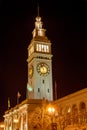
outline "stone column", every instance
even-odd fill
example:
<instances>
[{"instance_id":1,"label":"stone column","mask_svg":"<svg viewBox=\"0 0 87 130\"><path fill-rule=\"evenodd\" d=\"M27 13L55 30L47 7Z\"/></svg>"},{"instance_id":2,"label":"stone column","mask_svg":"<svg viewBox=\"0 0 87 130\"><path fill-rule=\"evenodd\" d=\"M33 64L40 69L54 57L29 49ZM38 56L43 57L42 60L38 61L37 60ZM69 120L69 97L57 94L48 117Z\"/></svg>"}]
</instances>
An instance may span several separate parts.
<instances>
[{"instance_id":1,"label":"stone column","mask_svg":"<svg viewBox=\"0 0 87 130\"><path fill-rule=\"evenodd\" d=\"M23 130L23 113L21 116L21 130Z\"/></svg>"},{"instance_id":2,"label":"stone column","mask_svg":"<svg viewBox=\"0 0 87 130\"><path fill-rule=\"evenodd\" d=\"M13 117L11 115L11 130L13 130Z\"/></svg>"},{"instance_id":3,"label":"stone column","mask_svg":"<svg viewBox=\"0 0 87 130\"><path fill-rule=\"evenodd\" d=\"M28 122L29 124L28 119L28 109L26 112L26 130L28 130Z\"/></svg>"}]
</instances>

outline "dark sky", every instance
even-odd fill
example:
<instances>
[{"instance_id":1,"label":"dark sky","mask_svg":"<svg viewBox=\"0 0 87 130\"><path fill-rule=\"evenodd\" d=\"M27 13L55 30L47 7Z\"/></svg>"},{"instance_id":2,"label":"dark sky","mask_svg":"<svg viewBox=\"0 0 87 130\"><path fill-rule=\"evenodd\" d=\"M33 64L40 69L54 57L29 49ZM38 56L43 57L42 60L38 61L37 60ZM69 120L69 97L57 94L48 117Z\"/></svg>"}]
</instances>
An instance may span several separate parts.
<instances>
[{"instance_id":1,"label":"dark sky","mask_svg":"<svg viewBox=\"0 0 87 130\"><path fill-rule=\"evenodd\" d=\"M46 33L48 37L51 41L52 42L53 64L53 85L55 80L57 81L58 93L58 98L67 95L76 91L84 88L87 87L87 1L80 0L79 2L69 1L62 1L54 0L56 1L39 0L40 11L40 15L42 18L44 28L47 30ZM17 92L19 91L21 94L20 102L25 99L26 95L27 73L27 48L32 38L32 32L34 28L35 17L37 16L37 5L38 1L36 0L24 0L20 1L16 0L8 0L10 1L1 0L0 3L0 118L2 118L2 116L5 110L7 110L7 101L9 96L10 98L12 107L16 105L17 101Z\"/></svg>"}]
</instances>

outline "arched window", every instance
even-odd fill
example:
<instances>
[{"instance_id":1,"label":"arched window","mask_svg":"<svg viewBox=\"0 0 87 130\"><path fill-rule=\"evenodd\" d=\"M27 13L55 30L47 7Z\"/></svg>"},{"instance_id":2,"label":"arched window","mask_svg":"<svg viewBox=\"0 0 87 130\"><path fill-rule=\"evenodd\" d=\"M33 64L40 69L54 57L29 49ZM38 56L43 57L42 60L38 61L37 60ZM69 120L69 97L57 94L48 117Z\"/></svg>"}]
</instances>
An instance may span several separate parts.
<instances>
[{"instance_id":1,"label":"arched window","mask_svg":"<svg viewBox=\"0 0 87 130\"><path fill-rule=\"evenodd\" d=\"M80 108L80 112L85 113L86 111L86 106L84 102L82 102L81 101L80 106L79 110Z\"/></svg>"},{"instance_id":2,"label":"arched window","mask_svg":"<svg viewBox=\"0 0 87 130\"><path fill-rule=\"evenodd\" d=\"M78 122L78 109L76 104L75 103L72 107L72 120L73 124L77 124Z\"/></svg>"},{"instance_id":3,"label":"arched window","mask_svg":"<svg viewBox=\"0 0 87 130\"><path fill-rule=\"evenodd\" d=\"M77 105L75 103L72 107L72 114L74 115L78 114L78 112Z\"/></svg>"}]
</instances>

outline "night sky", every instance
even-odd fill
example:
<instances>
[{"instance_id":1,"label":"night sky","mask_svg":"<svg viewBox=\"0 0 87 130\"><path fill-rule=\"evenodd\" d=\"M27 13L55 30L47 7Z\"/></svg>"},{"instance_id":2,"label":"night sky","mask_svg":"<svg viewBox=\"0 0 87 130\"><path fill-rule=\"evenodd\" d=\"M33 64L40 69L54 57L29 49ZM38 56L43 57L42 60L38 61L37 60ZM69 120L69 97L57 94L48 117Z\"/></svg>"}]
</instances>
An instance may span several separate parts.
<instances>
[{"instance_id":1,"label":"night sky","mask_svg":"<svg viewBox=\"0 0 87 130\"><path fill-rule=\"evenodd\" d=\"M17 103L17 92L19 91L21 94L20 102L24 100L26 97L26 90L28 70L27 67L27 48L32 38L32 32L34 28L35 18L37 15L37 5L38 1L39 1L40 13L43 22L43 26L46 30L46 34L49 39L50 39L52 43L53 65L53 87L56 80L57 84L58 98L59 98L82 89L87 87L87 2L86 0L77 2L71 1L61 1L56 0L53 2L54 1L41 0L24 0L20 1L16 0L8 0L10 1L1 0L0 3L0 119L2 119L2 115L3 115L5 110L7 110L8 106L8 97L10 97L11 105L11 107L14 107Z\"/></svg>"}]
</instances>

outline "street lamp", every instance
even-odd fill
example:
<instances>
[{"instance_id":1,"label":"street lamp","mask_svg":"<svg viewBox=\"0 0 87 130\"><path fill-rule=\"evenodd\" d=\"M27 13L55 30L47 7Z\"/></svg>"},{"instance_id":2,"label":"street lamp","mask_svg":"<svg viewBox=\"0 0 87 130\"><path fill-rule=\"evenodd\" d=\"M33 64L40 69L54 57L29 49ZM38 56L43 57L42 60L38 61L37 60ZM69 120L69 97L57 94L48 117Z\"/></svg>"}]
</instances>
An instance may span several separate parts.
<instances>
[{"instance_id":1,"label":"street lamp","mask_svg":"<svg viewBox=\"0 0 87 130\"><path fill-rule=\"evenodd\" d=\"M55 109L53 106L50 106L48 109L49 114L50 112L51 118L51 129L53 130L57 130L57 125L58 124L54 123L54 119Z\"/></svg>"},{"instance_id":2,"label":"street lamp","mask_svg":"<svg viewBox=\"0 0 87 130\"><path fill-rule=\"evenodd\" d=\"M55 108L53 107L49 107L48 110L49 114L50 112L51 118L52 124L53 122L53 118L55 110Z\"/></svg>"},{"instance_id":3,"label":"street lamp","mask_svg":"<svg viewBox=\"0 0 87 130\"><path fill-rule=\"evenodd\" d=\"M13 121L14 123L18 123L19 122L18 118L18 114L15 114L14 117Z\"/></svg>"},{"instance_id":4,"label":"street lamp","mask_svg":"<svg viewBox=\"0 0 87 130\"><path fill-rule=\"evenodd\" d=\"M18 119L16 117L14 120L14 123L18 123Z\"/></svg>"},{"instance_id":5,"label":"street lamp","mask_svg":"<svg viewBox=\"0 0 87 130\"><path fill-rule=\"evenodd\" d=\"M5 122L0 122L0 130L4 130L4 125L5 127L4 123Z\"/></svg>"},{"instance_id":6,"label":"street lamp","mask_svg":"<svg viewBox=\"0 0 87 130\"><path fill-rule=\"evenodd\" d=\"M19 122L18 115L16 113L13 118L13 125L14 123L13 127L17 130L19 130Z\"/></svg>"}]
</instances>

